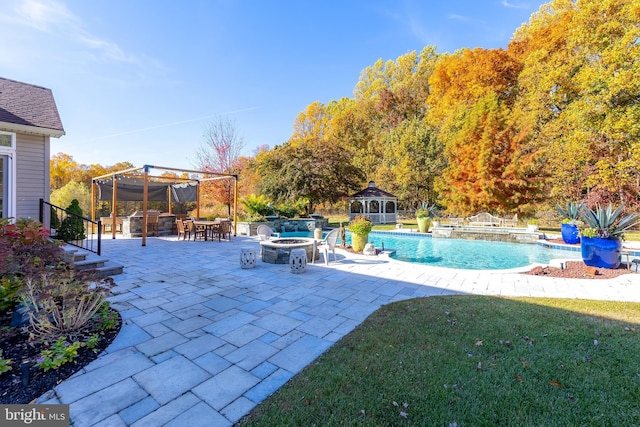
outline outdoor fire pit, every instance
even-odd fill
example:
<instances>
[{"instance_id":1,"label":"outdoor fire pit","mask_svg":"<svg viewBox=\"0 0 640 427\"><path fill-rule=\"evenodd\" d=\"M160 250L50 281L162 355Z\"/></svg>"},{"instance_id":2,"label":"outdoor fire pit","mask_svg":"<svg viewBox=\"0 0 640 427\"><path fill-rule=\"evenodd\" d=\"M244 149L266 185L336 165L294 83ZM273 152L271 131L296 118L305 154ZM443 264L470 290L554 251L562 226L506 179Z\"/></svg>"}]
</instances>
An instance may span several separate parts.
<instances>
[{"instance_id":1,"label":"outdoor fire pit","mask_svg":"<svg viewBox=\"0 0 640 427\"><path fill-rule=\"evenodd\" d=\"M292 248L293 249L304 249L306 252L307 260L314 260L314 256L315 254L315 259L319 259L319 253L314 254L314 238L281 238L279 239L269 240L260 242L263 262L275 264L288 264Z\"/></svg>"}]
</instances>

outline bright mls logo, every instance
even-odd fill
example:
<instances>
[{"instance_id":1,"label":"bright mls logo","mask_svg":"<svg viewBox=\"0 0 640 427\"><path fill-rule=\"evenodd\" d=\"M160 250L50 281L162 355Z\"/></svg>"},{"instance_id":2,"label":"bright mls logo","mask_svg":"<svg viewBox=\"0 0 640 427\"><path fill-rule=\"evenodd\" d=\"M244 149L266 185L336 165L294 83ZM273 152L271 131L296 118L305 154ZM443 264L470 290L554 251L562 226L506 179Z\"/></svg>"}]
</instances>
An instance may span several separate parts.
<instances>
[{"instance_id":1,"label":"bright mls logo","mask_svg":"<svg viewBox=\"0 0 640 427\"><path fill-rule=\"evenodd\" d=\"M35 426L58 427L69 427L70 423L69 416L69 405L28 405L0 405L0 425L8 427L13 426L22 426L26 425Z\"/></svg>"}]
</instances>

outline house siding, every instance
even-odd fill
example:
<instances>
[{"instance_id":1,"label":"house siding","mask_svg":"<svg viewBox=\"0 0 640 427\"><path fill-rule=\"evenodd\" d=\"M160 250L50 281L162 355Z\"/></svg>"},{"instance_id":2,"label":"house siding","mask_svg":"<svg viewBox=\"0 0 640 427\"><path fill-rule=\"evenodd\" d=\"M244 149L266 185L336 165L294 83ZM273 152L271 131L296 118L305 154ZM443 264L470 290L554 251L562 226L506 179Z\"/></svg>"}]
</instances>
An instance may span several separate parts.
<instances>
[{"instance_id":1,"label":"house siding","mask_svg":"<svg viewBox=\"0 0 640 427\"><path fill-rule=\"evenodd\" d=\"M49 165L50 139L48 136L42 136L22 134L16 134L16 165L17 169L16 184L16 214L17 218L23 218L30 217L36 219L39 217L39 199L49 200L49 173L50 169Z\"/></svg>"}]
</instances>

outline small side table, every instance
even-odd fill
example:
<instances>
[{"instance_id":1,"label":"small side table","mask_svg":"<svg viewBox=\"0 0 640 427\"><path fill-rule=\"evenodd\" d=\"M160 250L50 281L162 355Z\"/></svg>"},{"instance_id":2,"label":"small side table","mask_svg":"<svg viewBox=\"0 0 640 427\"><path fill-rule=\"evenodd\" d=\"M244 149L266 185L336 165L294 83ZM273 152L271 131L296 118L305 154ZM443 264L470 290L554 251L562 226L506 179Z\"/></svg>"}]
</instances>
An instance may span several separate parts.
<instances>
[{"instance_id":1,"label":"small side table","mask_svg":"<svg viewBox=\"0 0 640 427\"><path fill-rule=\"evenodd\" d=\"M240 265L242 269L248 269L256 267L257 254L257 250L253 248L243 247L245 248L241 248L240 257Z\"/></svg>"},{"instance_id":2,"label":"small side table","mask_svg":"<svg viewBox=\"0 0 640 427\"><path fill-rule=\"evenodd\" d=\"M290 257L289 261L291 273L296 274L300 274L306 272L306 266L307 262L306 251L305 249L292 249L290 252Z\"/></svg>"}]
</instances>

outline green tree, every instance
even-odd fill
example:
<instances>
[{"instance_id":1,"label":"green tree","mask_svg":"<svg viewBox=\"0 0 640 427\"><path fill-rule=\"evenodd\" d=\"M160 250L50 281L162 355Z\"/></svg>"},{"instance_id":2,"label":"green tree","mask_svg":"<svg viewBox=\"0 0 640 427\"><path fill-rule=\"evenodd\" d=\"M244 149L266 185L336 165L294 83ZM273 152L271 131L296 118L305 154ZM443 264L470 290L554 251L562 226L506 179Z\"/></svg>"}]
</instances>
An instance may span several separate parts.
<instances>
[{"instance_id":1,"label":"green tree","mask_svg":"<svg viewBox=\"0 0 640 427\"><path fill-rule=\"evenodd\" d=\"M351 162L353 156L340 144L316 139L301 144L295 145L289 142L273 149L262 157L258 167L262 180L260 187L261 193L265 194L277 201L293 204L300 198L308 198L307 213L313 213L316 204L326 202L333 203L359 188L364 180L364 176Z\"/></svg>"},{"instance_id":2,"label":"green tree","mask_svg":"<svg viewBox=\"0 0 640 427\"><path fill-rule=\"evenodd\" d=\"M569 195L574 201L585 196L592 204L610 202L637 205L640 179L638 168L639 155L640 113L638 102L640 65L637 60L640 55L640 47L637 41L640 37L640 8L635 0L585 0L577 2L566 0L555 0L547 4L516 32L510 49L522 56L524 67L519 77L520 95L517 106L520 128L529 130L536 149L545 155L549 179L549 194L552 199L561 200Z\"/></svg>"},{"instance_id":3,"label":"green tree","mask_svg":"<svg viewBox=\"0 0 640 427\"><path fill-rule=\"evenodd\" d=\"M50 196L50 200L52 204L61 207L69 206L74 199L78 202L80 208L85 212L91 212L91 193L85 184L74 181L70 181L59 189L53 191Z\"/></svg>"},{"instance_id":4,"label":"green tree","mask_svg":"<svg viewBox=\"0 0 640 427\"><path fill-rule=\"evenodd\" d=\"M378 169L375 179L378 184L383 184L385 189L396 195L400 203L405 206L417 206L424 201L428 201L432 204L436 202L438 197L434 186L435 178L440 175L445 166L445 159L443 153L443 147L436 138L434 130L423 121L416 118L404 121L381 138L382 144L385 149L382 163Z\"/></svg>"}]
</instances>

